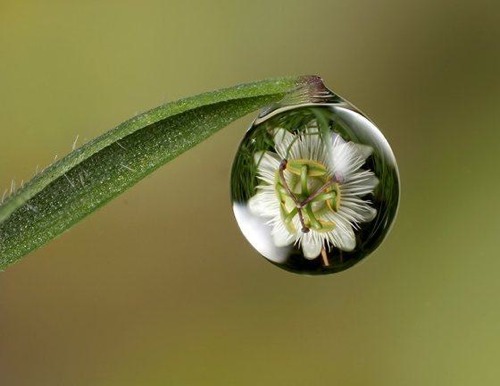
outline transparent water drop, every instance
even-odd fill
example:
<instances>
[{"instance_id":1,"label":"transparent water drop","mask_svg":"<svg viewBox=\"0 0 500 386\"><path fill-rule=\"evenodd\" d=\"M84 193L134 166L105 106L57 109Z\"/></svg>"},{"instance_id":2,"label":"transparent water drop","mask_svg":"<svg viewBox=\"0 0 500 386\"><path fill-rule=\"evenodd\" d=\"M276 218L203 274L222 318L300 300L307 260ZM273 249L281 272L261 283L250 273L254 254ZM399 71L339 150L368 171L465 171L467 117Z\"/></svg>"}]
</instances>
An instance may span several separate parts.
<instances>
[{"instance_id":1,"label":"transparent water drop","mask_svg":"<svg viewBox=\"0 0 500 386\"><path fill-rule=\"evenodd\" d=\"M234 214L243 234L256 250L273 264L292 272L306 274L325 274L339 272L356 264L376 249L387 235L396 215L399 198L399 178L395 158L389 144L376 126L362 113L352 105L326 88L318 77L311 77L306 85L279 104L264 109L247 132L238 149L233 165L231 179L231 192Z\"/></svg>"}]
</instances>

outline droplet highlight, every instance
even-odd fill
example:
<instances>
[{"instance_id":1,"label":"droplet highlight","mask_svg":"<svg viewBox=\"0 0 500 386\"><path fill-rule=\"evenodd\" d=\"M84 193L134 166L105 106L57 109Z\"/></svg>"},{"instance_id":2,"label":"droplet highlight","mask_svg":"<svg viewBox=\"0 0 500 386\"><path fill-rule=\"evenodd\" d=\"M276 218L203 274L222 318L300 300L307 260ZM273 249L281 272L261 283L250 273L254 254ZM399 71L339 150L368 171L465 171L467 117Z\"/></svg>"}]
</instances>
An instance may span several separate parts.
<instances>
[{"instance_id":1,"label":"droplet highlight","mask_svg":"<svg viewBox=\"0 0 500 386\"><path fill-rule=\"evenodd\" d=\"M242 232L253 247L270 262L289 271L302 274L328 274L342 271L356 264L375 250L387 235L396 215L399 199L399 178L395 158L388 143L378 128L362 113L349 103L326 88L317 77L314 83L281 103L264 109L247 132L240 145L234 160L231 177L231 192L234 214Z\"/></svg>"}]
</instances>

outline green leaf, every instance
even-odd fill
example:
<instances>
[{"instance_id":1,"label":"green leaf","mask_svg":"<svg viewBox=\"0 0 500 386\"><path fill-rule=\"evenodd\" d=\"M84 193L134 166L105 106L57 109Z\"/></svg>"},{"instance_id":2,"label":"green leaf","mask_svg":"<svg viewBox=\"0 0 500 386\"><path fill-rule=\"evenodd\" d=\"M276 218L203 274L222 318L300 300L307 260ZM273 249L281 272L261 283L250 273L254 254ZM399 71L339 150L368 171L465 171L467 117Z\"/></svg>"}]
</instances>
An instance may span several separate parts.
<instances>
[{"instance_id":1,"label":"green leaf","mask_svg":"<svg viewBox=\"0 0 500 386\"><path fill-rule=\"evenodd\" d=\"M233 121L264 106L277 102L285 96L306 88L316 77L297 77L266 80L237 86L199 95L163 105L130 119L72 152L46 169L5 200L0 207L0 270L4 268L67 230L73 225L136 183L159 167L202 141Z\"/></svg>"}]
</instances>

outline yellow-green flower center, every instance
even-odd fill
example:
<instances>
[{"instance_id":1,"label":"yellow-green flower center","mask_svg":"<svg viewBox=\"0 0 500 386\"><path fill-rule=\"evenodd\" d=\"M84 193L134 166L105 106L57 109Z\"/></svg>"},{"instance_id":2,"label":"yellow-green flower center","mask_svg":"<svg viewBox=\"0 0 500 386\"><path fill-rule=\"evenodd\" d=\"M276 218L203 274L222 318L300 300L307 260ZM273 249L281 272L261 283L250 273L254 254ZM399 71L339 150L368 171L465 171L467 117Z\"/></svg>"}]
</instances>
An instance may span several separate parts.
<instances>
[{"instance_id":1,"label":"yellow-green flower center","mask_svg":"<svg viewBox=\"0 0 500 386\"><path fill-rule=\"evenodd\" d=\"M307 232L311 229L318 232L329 232L333 230L335 226L333 222L323 219L326 213L338 210L340 198L340 191L337 183L324 165L314 160L301 159L289 160L291 161L283 160L276 175L276 190L280 204L282 219L290 232L294 234L297 230L292 221L297 215L302 226L302 231ZM285 177L285 171L290 173Z\"/></svg>"}]
</instances>

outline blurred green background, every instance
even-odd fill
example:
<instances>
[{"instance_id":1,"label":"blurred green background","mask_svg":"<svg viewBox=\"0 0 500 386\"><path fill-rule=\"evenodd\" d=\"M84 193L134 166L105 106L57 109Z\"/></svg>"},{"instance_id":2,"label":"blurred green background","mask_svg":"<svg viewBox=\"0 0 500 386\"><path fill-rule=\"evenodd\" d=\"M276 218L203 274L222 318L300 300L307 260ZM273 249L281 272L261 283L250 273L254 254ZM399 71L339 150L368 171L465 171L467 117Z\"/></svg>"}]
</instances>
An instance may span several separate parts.
<instances>
[{"instance_id":1,"label":"blurred green background","mask_svg":"<svg viewBox=\"0 0 500 386\"><path fill-rule=\"evenodd\" d=\"M229 172L235 149L253 117L244 118L166 166L56 240L0 274L0 385L385 385L499 385L500 379L499 235L500 221L499 189L500 9L499 1L225 1L1 1L0 6L0 186L9 187L11 179L28 179L36 168L69 151L77 133L82 141L96 136L133 115L164 102L216 88L273 76L319 73L329 87L362 109L384 131L398 159L402 182L402 200L397 222L389 238L369 259L344 273L325 277L301 277L279 270L257 255L238 231L229 202Z\"/></svg>"}]
</instances>

